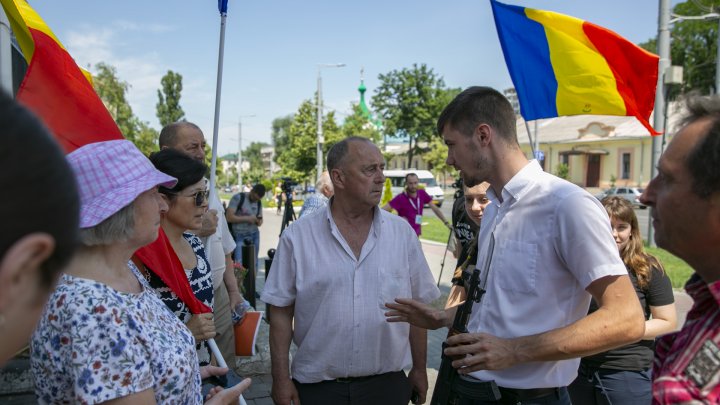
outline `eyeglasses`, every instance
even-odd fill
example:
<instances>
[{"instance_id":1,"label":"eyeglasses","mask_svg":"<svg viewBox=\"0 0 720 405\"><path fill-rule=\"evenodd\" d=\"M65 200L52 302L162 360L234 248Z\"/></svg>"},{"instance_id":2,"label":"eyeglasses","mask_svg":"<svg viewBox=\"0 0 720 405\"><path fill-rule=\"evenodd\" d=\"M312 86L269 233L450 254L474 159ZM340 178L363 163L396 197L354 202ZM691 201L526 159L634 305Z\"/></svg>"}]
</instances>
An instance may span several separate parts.
<instances>
[{"instance_id":1,"label":"eyeglasses","mask_svg":"<svg viewBox=\"0 0 720 405\"><path fill-rule=\"evenodd\" d=\"M170 194L182 197L194 198L195 205L198 207L202 206L205 201L208 201L209 194L209 190L199 190L201 191L197 191L195 194L189 195L184 195L176 193L170 192L166 192L166 194Z\"/></svg>"}]
</instances>

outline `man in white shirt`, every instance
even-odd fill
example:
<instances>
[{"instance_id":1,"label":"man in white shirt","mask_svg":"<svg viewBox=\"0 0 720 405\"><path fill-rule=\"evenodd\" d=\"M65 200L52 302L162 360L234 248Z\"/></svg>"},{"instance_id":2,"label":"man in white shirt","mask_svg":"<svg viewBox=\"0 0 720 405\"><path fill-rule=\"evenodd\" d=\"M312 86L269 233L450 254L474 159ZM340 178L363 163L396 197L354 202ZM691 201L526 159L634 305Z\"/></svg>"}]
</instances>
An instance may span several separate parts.
<instances>
[{"instance_id":1,"label":"man in white shirt","mask_svg":"<svg viewBox=\"0 0 720 405\"><path fill-rule=\"evenodd\" d=\"M486 180L492 185L487 194L492 203L486 208L479 235L477 267L482 269L487 257L492 257L488 273L480 276L487 279L486 291L480 303L475 304L467 327L470 332L449 338L445 355L461 357L451 363L459 372L474 381L495 381L503 398L496 403L570 404L566 388L576 377L580 357L596 353L639 340L644 334L644 316L612 236L607 215L597 200L577 186L544 172L536 161L528 161L518 145L515 114L510 104L502 94L488 87L471 87L460 94L445 108L438 121L438 130L448 147L447 163L462 171L463 181L470 187ZM416 325L435 329L452 324L455 308L440 312L412 300L399 299L388 314L390 321L409 321ZM586 316L591 296L600 304L600 310ZM466 398L462 404L480 403ZM493 252L489 251L493 237L495 241Z\"/></svg>"},{"instance_id":2,"label":"man in white shirt","mask_svg":"<svg viewBox=\"0 0 720 405\"><path fill-rule=\"evenodd\" d=\"M209 208L203 219L203 228L195 234L202 239L212 272L212 279L214 291L214 308L213 317L216 333L215 339L226 362L231 368L235 368L235 351L234 332L230 310L243 301L236 280L231 255L235 248L235 243L227 225L222 204L215 192L215 198L209 201ZM161 149L170 148L180 151L199 161L204 162L206 141L202 132L198 126L189 122L177 122L165 126L161 131L159 139L159 145Z\"/></svg>"},{"instance_id":3,"label":"man in white shirt","mask_svg":"<svg viewBox=\"0 0 720 405\"><path fill-rule=\"evenodd\" d=\"M384 185L384 159L378 148L365 138L349 137L333 146L327 155L327 166L336 193L328 205L312 215L303 216L283 232L261 299L270 305L270 342L273 380L272 397L276 404L338 404L349 403L406 405L414 390L423 402L427 390L426 357L427 331L405 324L389 324L384 319L385 304L397 296L408 297L426 303L436 299L439 294L417 238L405 220L378 208ZM298 347L292 363L292 380L290 375L288 353L291 339ZM410 372L406 378L403 370L408 368Z\"/></svg>"}]
</instances>

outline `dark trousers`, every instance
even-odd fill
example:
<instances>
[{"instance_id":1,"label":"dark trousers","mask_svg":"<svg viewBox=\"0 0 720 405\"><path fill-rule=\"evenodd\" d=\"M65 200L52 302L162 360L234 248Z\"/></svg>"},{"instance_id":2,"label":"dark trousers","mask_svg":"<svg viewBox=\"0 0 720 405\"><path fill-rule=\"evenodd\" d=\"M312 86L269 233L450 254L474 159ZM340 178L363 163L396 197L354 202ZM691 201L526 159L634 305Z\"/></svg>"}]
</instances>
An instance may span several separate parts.
<instances>
[{"instance_id":1,"label":"dark trousers","mask_svg":"<svg viewBox=\"0 0 720 405\"><path fill-rule=\"evenodd\" d=\"M557 389L554 393L541 397L528 400L519 401L521 402L511 400L508 398L501 399L498 401L478 401L461 399L458 405L507 405L511 404L534 405L571 405L571 403L567 388L562 387ZM583 403L576 403L579 404Z\"/></svg>"},{"instance_id":2,"label":"dark trousers","mask_svg":"<svg viewBox=\"0 0 720 405\"><path fill-rule=\"evenodd\" d=\"M650 371L629 371L581 367L577 379L568 387L573 404L604 405L622 405L626 404L639 405L650 404L652 400L652 384Z\"/></svg>"},{"instance_id":3,"label":"dark trousers","mask_svg":"<svg viewBox=\"0 0 720 405\"><path fill-rule=\"evenodd\" d=\"M293 380L299 395L300 402L305 405L407 405L411 395L411 387L404 371L399 371L372 376L357 378L332 380L315 383L304 384Z\"/></svg>"}]
</instances>

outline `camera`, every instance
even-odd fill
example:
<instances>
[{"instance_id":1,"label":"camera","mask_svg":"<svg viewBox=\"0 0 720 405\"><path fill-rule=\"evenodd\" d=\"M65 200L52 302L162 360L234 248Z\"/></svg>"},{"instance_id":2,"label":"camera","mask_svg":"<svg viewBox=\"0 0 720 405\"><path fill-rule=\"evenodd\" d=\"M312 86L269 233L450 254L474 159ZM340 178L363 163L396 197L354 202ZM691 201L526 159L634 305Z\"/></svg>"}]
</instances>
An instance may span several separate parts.
<instances>
[{"instance_id":1,"label":"camera","mask_svg":"<svg viewBox=\"0 0 720 405\"><path fill-rule=\"evenodd\" d=\"M283 192L291 194L293 190L292 190L294 186L298 185L299 184L291 179L293 178L287 177L282 177L281 179L283 182L281 187L283 191Z\"/></svg>"},{"instance_id":2,"label":"camera","mask_svg":"<svg viewBox=\"0 0 720 405\"><path fill-rule=\"evenodd\" d=\"M456 190L454 194L454 198L457 199L464 197L463 181L462 177L459 177L451 186L456 189Z\"/></svg>"}]
</instances>

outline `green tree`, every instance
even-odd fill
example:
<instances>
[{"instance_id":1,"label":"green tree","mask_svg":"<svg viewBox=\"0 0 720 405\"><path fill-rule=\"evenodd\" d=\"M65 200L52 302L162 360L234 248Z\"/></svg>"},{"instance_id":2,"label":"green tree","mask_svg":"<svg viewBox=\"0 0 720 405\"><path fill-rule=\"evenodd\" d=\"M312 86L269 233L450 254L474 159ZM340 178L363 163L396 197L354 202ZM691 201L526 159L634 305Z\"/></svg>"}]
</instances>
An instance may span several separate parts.
<instances>
[{"instance_id":1,"label":"green tree","mask_svg":"<svg viewBox=\"0 0 720 405\"><path fill-rule=\"evenodd\" d=\"M446 103L447 92L442 78L438 76L424 64L420 65L415 64L410 68L406 68L379 75L380 85L375 91L373 99L373 105L383 121L385 134L392 137L409 137L408 166L410 166L414 155L421 152L418 147L418 142L429 142L435 133L436 120Z\"/></svg>"},{"instance_id":2,"label":"green tree","mask_svg":"<svg viewBox=\"0 0 720 405\"><path fill-rule=\"evenodd\" d=\"M158 102L156 105L156 114L160 123L163 127L168 124L179 121L184 118L184 111L180 105L180 101L182 89L182 76L178 73L168 70L167 74L161 78L161 84L162 88L157 91L158 97Z\"/></svg>"},{"instance_id":3,"label":"green tree","mask_svg":"<svg viewBox=\"0 0 720 405\"><path fill-rule=\"evenodd\" d=\"M269 144L262 142L252 142L243 152L243 161L249 162L249 170L243 173L243 180L245 183L249 182L253 184L260 182L264 178L265 174L262 158L261 149Z\"/></svg>"},{"instance_id":4,"label":"green tree","mask_svg":"<svg viewBox=\"0 0 720 405\"><path fill-rule=\"evenodd\" d=\"M355 136L359 136L370 139L377 144L382 140L382 134L368 119L364 114L359 104L353 104L352 107L353 112L350 116L346 117L342 126L341 130L344 137Z\"/></svg>"},{"instance_id":5,"label":"green tree","mask_svg":"<svg viewBox=\"0 0 720 405\"><path fill-rule=\"evenodd\" d=\"M276 144L277 162L282 166L281 175L291 177L297 181L309 180L316 170L317 112L316 104L306 99L300 106L287 133L287 142L285 147L278 151ZM323 133L325 140L323 147L325 157L330 147L339 141L343 136L335 120L335 112L330 112L324 115L323 126Z\"/></svg>"},{"instance_id":6,"label":"green tree","mask_svg":"<svg viewBox=\"0 0 720 405\"><path fill-rule=\"evenodd\" d=\"M715 87L718 23L717 19L699 20L685 20L676 21L671 27L671 64L683 66L683 84L670 90L669 98L674 99L679 94L695 90L705 94L718 91ZM673 9L673 14L684 16L698 16L714 12L720 12L720 0L690 0L677 4ZM639 45L652 53L658 53L655 37Z\"/></svg>"},{"instance_id":7,"label":"green tree","mask_svg":"<svg viewBox=\"0 0 720 405\"><path fill-rule=\"evenodd\" d=\"M275 118L272 123L272 129L271 136L275 150L275 161L279 163L278 158L281 152L285 150L289 142L289 132L295 116L291 114L283 117Z\"/></svg>"},{"instance_id":8,"label":"green tree","mask_svg":"<svg viewBox=\"0 0 720 405\"><path fill-rule=\"evenodd\" d=\"M126 96L129 86L127 82L120 80L117 76L117 71L115 67L101 62L96 65L97 74L93 78L93 86L118 126L123 136L135 144L146 156L157 150L158 131L151 127L148 122L141 121L134 114L131 107L128 102Z\"/></svg>"}]
</instances>

